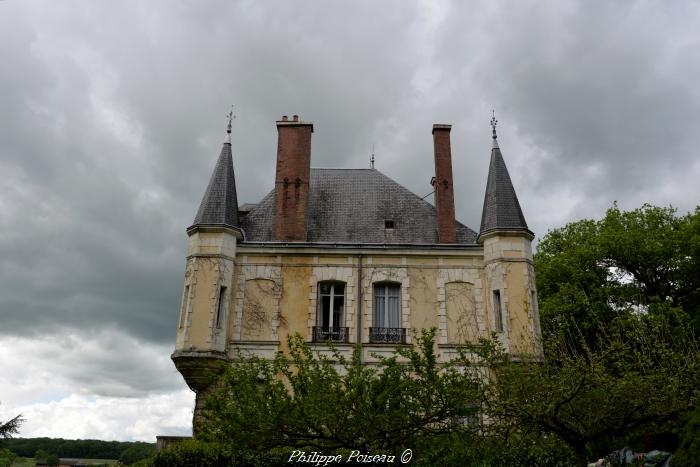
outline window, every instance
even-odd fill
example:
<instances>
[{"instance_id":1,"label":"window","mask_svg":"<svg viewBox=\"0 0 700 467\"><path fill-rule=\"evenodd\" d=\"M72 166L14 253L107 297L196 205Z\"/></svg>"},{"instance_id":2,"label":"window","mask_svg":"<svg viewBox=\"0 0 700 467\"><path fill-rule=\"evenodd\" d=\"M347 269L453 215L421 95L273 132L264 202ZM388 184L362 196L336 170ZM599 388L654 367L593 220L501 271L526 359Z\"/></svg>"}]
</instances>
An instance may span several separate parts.
<instances>
[{"instance_id":1,"label":"window","mask_svg":"<svg viewBox=\"0 0 700 467\"><path fill-rule=\"evenodd\" d=\"M405 343L405 329L400 327L400 285L391 283L380 283L374 285L374 296L373 327L370 328L370 342Z\"/></svg>"},{"instance_id":2,"label":"window","mask_svg":"<svg viewBox=\"0 0 700 467\"><path fill-rule=\"evenodd\" d=\"M221 328L222 316L226 287L220 287L218 299L217 304L217 308L215 320L215 324L216 328Z\"/></svg>"},{"instance_id":3,"label":"window","mask_svg":"<svg viewBox=\"0 0 700 467\"><path fill-rule=\"evenodd\" d=\"M503 323L501 307L501 302L500 291L495 290L493 293L493 300L494 322L495 332L503 332Z\"/></svg>"},{"instance_id":4,"label":"window","mask_svg":"<svg viewBox=\"0 0 700 467\"><path fill-rule=\"evenodd\" d=\"M531 297L531 314L533 314L537 312L537 297L535 289L530 291Z\"/></svg>"},{"instance_id":5,"label":"window","mask_svg":"<svg viewBox=\"0 0 700 467\"><path fill-rule=\"evenodd\" d=\"M348 338L348 328L343 326L344 322L344 302L345 284L341 282L320 282L318 289L318 310L317 325L313 330L313 342L319 342L329 340L334 341L347 342Z\"/></svg>"},{"instance_id":6,"label":"window","mask_svg":"<svg viewBox=\"0 0 700 467\"><path fill-rule=\"evenodd\" d=\"M186 319L189 306L189 292L190 286L186 285L184 290L181 307L180 323L179 328L183 328L186 322Z\"/></svg>"}]
</instances>

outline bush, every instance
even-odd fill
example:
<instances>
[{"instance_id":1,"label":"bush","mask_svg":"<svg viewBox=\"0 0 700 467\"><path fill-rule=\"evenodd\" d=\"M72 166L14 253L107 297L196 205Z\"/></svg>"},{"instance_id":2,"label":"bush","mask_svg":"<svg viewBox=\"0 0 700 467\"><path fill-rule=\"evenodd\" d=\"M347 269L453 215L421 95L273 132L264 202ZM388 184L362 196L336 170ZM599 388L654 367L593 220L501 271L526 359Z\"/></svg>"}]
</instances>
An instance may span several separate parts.
<instances>
[{"instance_id":1,"label":"bush","mask_svg":"<svg viewBox=\"0 0 700 467\"><path fill-rule=\"evenodd\" d=\"M507 436L492 435L475 435L454 433L447 437L428 437L420 442L414 450L414 458L411 464L417 467L440 465L465 465L477 467L535 467L566 466L575 465L574 454L568 446L556 437L551 435L512 433Z\"/></svg>"},{"instance_id":2,"label":"bush","mask_svg":"<svg viewBox=\"0 0 700 467\"><path fill-rule=\"evenodd\" d=\"M151 457L155 452L155 448L150 444L135 444L125 449L121 454L118 460L125 465L132 465L138 461Z\"/></svg>"},{"instance_id":3,"label":"bush","mask_svg":"<svg viewBox=\"0 0 700 467\"><path fill-rule=\"evenodd\" d=\"M247 466L256 467L282 465L286 464L288 455L265 452L256 452L236 450L216 443L211 443L194 440L188 440L176 444L158 453L153 459L151 465L153 467L230 467Z\"/></svg>"},{"instance_id":4,"label":"bush","mask_svg":"<svg viewBox=\"0 0 700 467\"><path fill-rule=\"evenodd\" d=\"M678 449L672 458L671 463L672 467L698 465L700 462L700 405L696 405L696 408L692 411L686 424L682 431L680 445Z\"/></svg>"}]
</instances>

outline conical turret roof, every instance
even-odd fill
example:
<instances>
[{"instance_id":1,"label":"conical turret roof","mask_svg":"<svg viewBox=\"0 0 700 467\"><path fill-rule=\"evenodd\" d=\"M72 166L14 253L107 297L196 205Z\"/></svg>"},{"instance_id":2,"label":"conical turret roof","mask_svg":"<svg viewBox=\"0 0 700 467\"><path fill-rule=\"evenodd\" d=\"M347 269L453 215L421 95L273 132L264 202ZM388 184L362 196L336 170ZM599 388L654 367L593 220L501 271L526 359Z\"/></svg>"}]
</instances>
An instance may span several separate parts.
<instances>
[{"instance_id":1,"label":"conical turret roof","mask_svg":"<svg viewBox=\"0 0 700 467\"><path fill-rule=\"evenodd\" d=\"M493 144L483 207L479 237L495 230L522 231L532 235L527 225L514 188L511 181L507 168L496 139L495 128L495 123L491 123L494 125Z\"/></svg>"},{"instance_id":2,"label":"conical turret roof","mask_svg":"<svg viewBox=\"0 0 700 467\"><path fill-rule=\"evenodd\" d=\"M228 139L224 144L195 218L192 227L199 226L225 226L239 229L240 225L238 215L238 206L232 157L231 143Z\"/></svg>"}]
</instances>

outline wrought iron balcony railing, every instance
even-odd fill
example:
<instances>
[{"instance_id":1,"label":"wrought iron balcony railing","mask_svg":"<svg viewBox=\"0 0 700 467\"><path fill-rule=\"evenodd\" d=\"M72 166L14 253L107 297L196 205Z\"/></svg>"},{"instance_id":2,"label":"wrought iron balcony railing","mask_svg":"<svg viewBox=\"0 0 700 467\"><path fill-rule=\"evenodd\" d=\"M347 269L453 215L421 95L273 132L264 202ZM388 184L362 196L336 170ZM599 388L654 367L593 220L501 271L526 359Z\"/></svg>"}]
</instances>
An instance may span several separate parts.
<instances>
[{"instance_id":1,"label":"wrought iron balcony railing","mask_svg":"<svg viewBox=\"0 0 700 467\"><path fill-rule=\"evenodd\" d=\"M395 328L373 327L369 327L370 335L370 343L387 343L406 344L406 328Z\"/></svg>"},{"instance_id":2,"label":"wrought iron balcony railing","mask_svg":"<svg viewBox=\"0 0 700 467\"><path fill-rule=\"evenodd\" d=\"M349 335L349 327L328 327L316 326L312 328L312 342L324 342L328 341L335 342L347 343Z\"/></svg>"}]
</instances>

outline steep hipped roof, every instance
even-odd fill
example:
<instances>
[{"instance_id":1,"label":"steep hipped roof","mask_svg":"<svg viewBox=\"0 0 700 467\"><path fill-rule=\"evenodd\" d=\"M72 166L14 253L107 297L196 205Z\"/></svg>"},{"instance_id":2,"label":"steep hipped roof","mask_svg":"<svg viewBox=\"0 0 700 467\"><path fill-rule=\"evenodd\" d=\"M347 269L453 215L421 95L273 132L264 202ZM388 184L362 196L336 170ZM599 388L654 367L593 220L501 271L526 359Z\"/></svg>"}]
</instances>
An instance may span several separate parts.
<instances>
[{"instance_id":1,"label":"steep hipped roof","mask_svg":"<svg viewBox=\"0 0 700 467\"><path fill-rule=\"evenodd\" d=\"M228 140L223 145L222 149L197 213L192 227L199 226L209 226L218 225L239 228L238 206L232 157L231 144Z\"/></svg>"},{"instance_id":2,"label":"steep hipped roof","mask_svg":"<svg viewBox=\"0 0 700 467\"><path fill-rule=\"evenodd\" d=\"M498 230L523 231L531 234L528 228L502 155L495 138L494 131L494 142L492 150L481 221L480 236L491 231Z\"/></svg>"},{"instance_id":3,"label":"steep hipped roof","mask_svg":"<svg viewBox=\"0 0 700 467\"><path fill-rule=\"evenodd\" d=\"M323 169L311 168L307 242L377 244L387 243L404 244L437 244L436 211L433 206L377 170L371 169ZM246 242L266 242L272 240L272 228L275 210L275 193L274 189L240 219ZM476 244L476 233L457 221L457 244ZM386 221L393 221L394 228L390 230L385 229Z\"/></svg>"}]
</instances>

